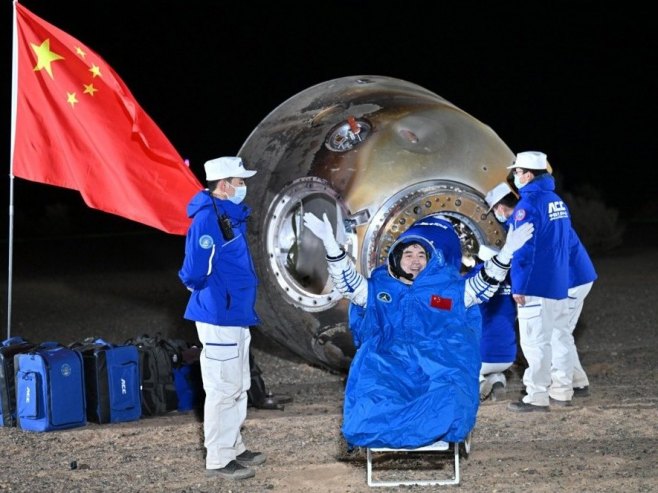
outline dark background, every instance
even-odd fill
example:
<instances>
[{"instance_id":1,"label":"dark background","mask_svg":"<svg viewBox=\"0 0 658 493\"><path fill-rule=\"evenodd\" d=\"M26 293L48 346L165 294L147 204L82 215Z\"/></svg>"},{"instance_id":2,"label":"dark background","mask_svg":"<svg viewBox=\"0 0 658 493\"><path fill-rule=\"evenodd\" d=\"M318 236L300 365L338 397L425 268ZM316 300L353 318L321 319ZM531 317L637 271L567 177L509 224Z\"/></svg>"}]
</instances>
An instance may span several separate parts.
<instances>
[{"instance_id":1,"label":"dark background","mask_svg":"<svg viewBox=\"0 0 658 493\"><path fill-rule=\"evenodd\" d=\"M513 151L544 150L570 192L588 187L601 195L607 205L618 209L626 220L656 221L654 171L658 154L655 133L657 39L654 16L634 2L615 2L613 8L601 2L403 2L347 1L335 2L237 2L168 1L96 2L27 0L21 3L39 16L80 40L101 55L115 70L184 158L188 158L195 173L203 182L203 161L219 156L236 154L255 126L278 105L304 89L327 80L350 75L387 75L416 83L440 95L493 128ZM97 211L89 211L76 192L16 179L16 231L27 232L36 224L47 234L53 217L63 220L74 211L90 229L142 227ZM10 125L12 1L4 0L0 8L2 81L0 102L0 160L8 174Z\"/></svg>"}]
</instances>

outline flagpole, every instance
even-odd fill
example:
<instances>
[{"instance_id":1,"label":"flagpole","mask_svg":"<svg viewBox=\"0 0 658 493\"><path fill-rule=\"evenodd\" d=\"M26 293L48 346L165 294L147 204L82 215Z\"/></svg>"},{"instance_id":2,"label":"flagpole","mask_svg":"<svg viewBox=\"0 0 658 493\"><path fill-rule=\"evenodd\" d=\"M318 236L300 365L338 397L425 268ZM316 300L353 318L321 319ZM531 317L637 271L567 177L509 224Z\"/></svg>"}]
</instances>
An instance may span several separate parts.
<instances>
[{"instance_id":1,"label":"flagpole","mask_svg":"<svg viewBox=\"0 0 658 493\"><path fill-rule=\"evenodd\" d=\"M18 43L17 20L16 5L18 0L13 0L13 31L12 54L12 86L10 150L9 196L9 224L8 247L8 271L7 294L7 339L11 338L12 293L13 277L13 241L14 219L14 186L13 163L16 128L17 100L18 64Z\"/></svg>"}]
</instances>

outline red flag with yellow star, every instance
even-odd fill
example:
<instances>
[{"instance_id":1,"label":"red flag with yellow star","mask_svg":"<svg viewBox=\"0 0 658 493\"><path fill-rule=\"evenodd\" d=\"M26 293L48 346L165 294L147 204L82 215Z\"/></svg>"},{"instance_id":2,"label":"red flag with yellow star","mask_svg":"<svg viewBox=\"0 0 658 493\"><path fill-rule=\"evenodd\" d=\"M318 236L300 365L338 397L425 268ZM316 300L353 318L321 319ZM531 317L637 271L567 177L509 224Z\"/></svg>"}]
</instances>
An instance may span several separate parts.
<instances>
[{"instance_id":1,"label":"red flag with yellow star","mask_svg":"<svg viewBox=\"0 0 658 493\"><path fill-rule=\"evenodd\" d=\"M193 195L203 188L168 139L137 102L121 79L101 57L81 42L35 15L15 2L15 112L12 173L17 177L80 191L86 205L175 234L185 234L190 223L185 207Z\"/></svg>"}]
</instances>

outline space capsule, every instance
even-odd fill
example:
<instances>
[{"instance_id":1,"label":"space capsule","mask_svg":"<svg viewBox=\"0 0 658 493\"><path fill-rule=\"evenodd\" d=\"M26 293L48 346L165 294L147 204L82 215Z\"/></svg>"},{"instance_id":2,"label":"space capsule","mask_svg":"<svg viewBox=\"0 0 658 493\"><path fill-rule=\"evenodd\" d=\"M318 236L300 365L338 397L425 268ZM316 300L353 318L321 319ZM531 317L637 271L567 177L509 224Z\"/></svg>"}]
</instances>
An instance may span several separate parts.
<instances>
[{"instance_id":1,"label":"space capsule","mask_svg":"<svg viewBox=\"0 0 658 493\"><path fill-rule=\"evenodd\" d=\"M505 179L514 154L491 128L443 98L415 83L383 76L353 76L330 80L308 88L285 101L264 118L243 144L238 154L260 174L248 183L253 211L249 235L260 284L257 310L263 322L259 330L306 360L331 370L346 371L355 351L347 320L348 302L339 295L328 276L323 245L302 223L303 213L328 214L339 243L354 260L358 270L366 276L386 259L390 244L417 220L438 212L452 222L461 240L463 261L467 266L481 244L500 247L504 243L505 231L488 210L484 197L487 191Z\"/></svg>"}]
</instances>

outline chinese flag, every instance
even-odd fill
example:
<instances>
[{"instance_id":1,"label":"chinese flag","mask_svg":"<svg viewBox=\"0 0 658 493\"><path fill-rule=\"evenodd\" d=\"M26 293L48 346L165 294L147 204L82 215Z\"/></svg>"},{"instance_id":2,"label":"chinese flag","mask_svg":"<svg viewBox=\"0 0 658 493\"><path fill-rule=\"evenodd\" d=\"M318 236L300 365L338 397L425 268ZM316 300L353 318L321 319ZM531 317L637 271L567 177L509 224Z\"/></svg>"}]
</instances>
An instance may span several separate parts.
<instances>
[{"instance_id":1,"label":"chinese flag","mask_svg":"<svg viewBox=\"0 0 658 493\"><path fill-rule=\"evenodd\" d=\"M17 51L15 84L16 100L15 127L12 168L15 176L29 180L78 190L89 207L115 214L175 234L185 234L190 223L186 215L186 206L193 195L203 188L164 134L140 106L120 78L100 56L79 41L38 17L19 4L14 3L16 16L15 34Z\"/></svg>"}]
</instances>

